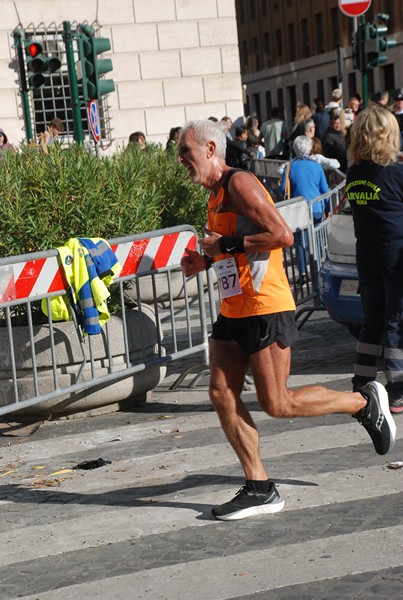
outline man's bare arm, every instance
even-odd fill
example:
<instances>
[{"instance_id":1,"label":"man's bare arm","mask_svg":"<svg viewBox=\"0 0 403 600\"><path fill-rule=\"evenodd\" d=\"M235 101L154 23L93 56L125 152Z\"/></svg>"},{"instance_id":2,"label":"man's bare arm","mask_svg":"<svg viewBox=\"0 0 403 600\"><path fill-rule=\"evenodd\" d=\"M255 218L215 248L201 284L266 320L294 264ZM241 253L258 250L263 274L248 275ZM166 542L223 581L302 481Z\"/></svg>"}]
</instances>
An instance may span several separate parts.
<instances>
[{"instance_id":1,"label":"man's bare arm","mask_svg":"<svg viewBox=\"0 0 403 600\"><path fill-rule=\"evenodd\" d=\"M233 175L229 183L228 192L229 200L226 205L227 209L237 214L242 214L250 221L262 229L262 233L243 236L244 252L262 252L291 246L294 240L292 232L277 209L267 200L265 191L253 176L249 173L238 173ZM210 232L209 236L199 241L201 247L208 256L216 256L223 253L219 243L220 235L214 232Z\"/></svg>"}]
</instances>

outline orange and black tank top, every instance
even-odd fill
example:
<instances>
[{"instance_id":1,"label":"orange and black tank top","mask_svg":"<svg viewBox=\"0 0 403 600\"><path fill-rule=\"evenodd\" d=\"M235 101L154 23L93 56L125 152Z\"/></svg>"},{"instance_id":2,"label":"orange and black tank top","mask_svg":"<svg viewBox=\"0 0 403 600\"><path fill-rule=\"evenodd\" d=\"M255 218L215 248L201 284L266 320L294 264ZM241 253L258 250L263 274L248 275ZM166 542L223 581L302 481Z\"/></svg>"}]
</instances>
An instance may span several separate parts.
<instances>
[{"instance_id":1,"label":"orange and black tank top","mask_svg":"<svg viewBox=\"0 0 403 600\"><path fill-rule=\"evenodd\" d=\"M242 290L242 294L222 299L220 313L224 316L232 318L239 318L295 310L295 304L284 269L282 249L277 249L269 251L254 253L241 253L233 255L235 260ZM208 203L208 229L222 235L237 236L252 235L264 231L243 216L229 211L225 208L229 198L227 190L229 179L237 170L228 171L227 178L223 186L215 197L211 194ZM268 202L275 204L262 184L255 178L264 191ZM221 260L231 255L226 254L215 257L214 262Z\"/></svg>"}]
</instances>

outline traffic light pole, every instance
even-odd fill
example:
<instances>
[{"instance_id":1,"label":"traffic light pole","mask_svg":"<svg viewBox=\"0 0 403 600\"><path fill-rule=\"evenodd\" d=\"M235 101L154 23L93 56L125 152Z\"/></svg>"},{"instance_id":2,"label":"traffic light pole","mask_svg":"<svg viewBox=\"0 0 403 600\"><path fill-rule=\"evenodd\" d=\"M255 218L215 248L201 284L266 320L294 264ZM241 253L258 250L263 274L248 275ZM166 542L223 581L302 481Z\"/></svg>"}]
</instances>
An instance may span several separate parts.
<instances>
[{"instance_id":1,"label":"traffic light pole","mask_svg":"<svg viewBox=\"0 0 403 600\"><path fill-rule=\"evenodd\" d=\"M365 50L365 42L366 24L365 15L361 15L358 27L359 27L359 46L358 50L360 54L361 60L360 58L362 81L362 89L363 105L365 108L368 104L368 71L366 63Z\"/></svg>"},{"instance_id":2,"label":"traffic light pole","mask_svg":"<svg viewBox=\"0 0 403 600\"><path fill-rule=\"evenodd\" d=\"M63 21L63 37L65 45L67 65L68 69L71 98L73 115L74 137L76 142L83 143L84 139L81 115L77 76L74 59L74 53L72 39L73 41L73 35L71 31L71 25L69 21Z\"/></svg>"},{"instance_id":3,"label":"traffic light pole","mask_svg":"<svg viewBox=\"0 0 403 600\"><path fill-rule=\"evenodd\" d=\"M14 29L13 34L19 67L20 81L20 89L22 101L23 114L25 125L28 144L33 138L32 125L29 101L28 89L26 79L26 74L21 37L21 33L19 29Z\"/></svg>"}]
</instances>

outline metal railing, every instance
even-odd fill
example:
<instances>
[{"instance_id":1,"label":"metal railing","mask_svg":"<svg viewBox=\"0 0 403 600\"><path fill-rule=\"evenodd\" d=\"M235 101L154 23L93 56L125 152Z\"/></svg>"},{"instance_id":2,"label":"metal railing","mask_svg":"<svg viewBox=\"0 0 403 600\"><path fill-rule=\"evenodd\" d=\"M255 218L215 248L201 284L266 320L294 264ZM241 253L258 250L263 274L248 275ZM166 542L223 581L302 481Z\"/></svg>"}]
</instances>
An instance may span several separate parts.
<instances>
[{"instance_id":1,"label":"metal railing","mask_svg":"<svg viewBox=\"0 0 403 600\"><path fill-rule=\"evenodd\" d=\"M69 406L80 393L91 388L100 389L153 367L163 367L176 360L198 354L201 366L208 364L208 342L206 304L201 273L190 281L184 277L179 265L186 247L195 248L197 241L196 231L188 225L109 241L123 269L119 277L113 281L113 314L98 336L83 336L77 321L58 324L52 318L50 299L66 293L56 250L0 259L0 359L0 415L13 412L57 399ZM38 305L44 299L49 317L44 316Z\"/></svg>"}]
</instances>

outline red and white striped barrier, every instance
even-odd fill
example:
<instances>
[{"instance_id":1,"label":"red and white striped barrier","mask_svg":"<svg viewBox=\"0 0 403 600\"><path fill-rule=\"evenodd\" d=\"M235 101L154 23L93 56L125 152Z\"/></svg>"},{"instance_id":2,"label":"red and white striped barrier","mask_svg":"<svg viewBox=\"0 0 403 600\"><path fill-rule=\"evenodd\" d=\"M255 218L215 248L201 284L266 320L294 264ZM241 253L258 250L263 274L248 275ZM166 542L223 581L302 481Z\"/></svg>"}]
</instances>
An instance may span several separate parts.
<instances>
[{"instance_id":1,"label":"red and white striped barrier","mask_svg":"<svg viewBox=\"0 0 403 600\"><path fill-rule=\"evenodd\" d=\"M181 231L158 236L152 236L133 241L131 240L117 244L110 245L122 267L120 277L144 273L150 271L179 264L186 248L195 250L197 241L194 231ZM0 305L18 300L32 299L56 292L62 293L65 289L62 272L57 255L14 264L0 265Z\"/></svg>"}]
</instances>

